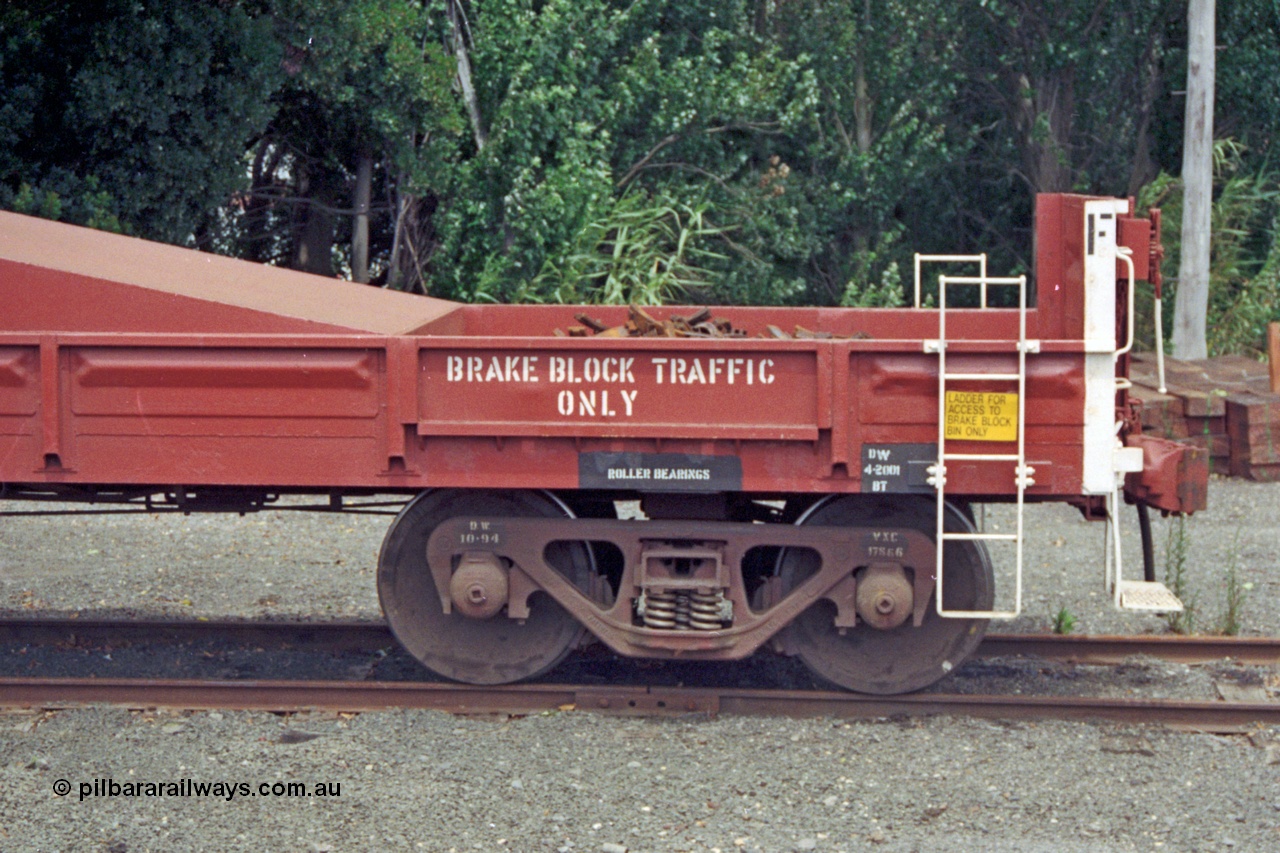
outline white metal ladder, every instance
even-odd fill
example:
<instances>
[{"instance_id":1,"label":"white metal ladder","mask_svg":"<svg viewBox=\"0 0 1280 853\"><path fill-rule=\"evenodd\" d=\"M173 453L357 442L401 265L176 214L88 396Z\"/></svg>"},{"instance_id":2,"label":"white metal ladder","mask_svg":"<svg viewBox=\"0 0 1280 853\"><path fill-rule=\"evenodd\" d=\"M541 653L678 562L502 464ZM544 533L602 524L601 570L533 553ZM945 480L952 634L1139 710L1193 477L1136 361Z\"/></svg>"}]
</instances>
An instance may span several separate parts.
<instances>
[{"instance_id":1,"label":"white metal ladder","mask_svg":"<svg viewBox=\"0 0 1280 853\"><path fill-rule=\"evenodd\" d=\"M1026 488L1033 484L1034 469L1026 464L1025 451L1026 355L1040 350L1040 341L1026 338L1027 306L1026 276L1008 277L989 277L985 275L985 256L963 257L950 256L944 260L981 260L982 270L979 276L939 276L939 336L937 340L924 342L924 352L936 352L939 358L938 409L938 455L936 464L928 469L928 481L937 490L936 543L936 609L939 616L946 618L982 618L1012 619L1020 613L1022 588L1024 501ZM1018 364L1016 372L948 373L947 368L947 288L952 285L971 285L980 287L980 308L987 308L988 286L1017 286L1019 295L1019 333L1017 343ZM993 381L1017 382L1016 453L949 453L946 449L946 395L948 382ZM948 461L999 463L1014 463L1014 478L1016 490L1016 533L964 532L945 531L945 491ZM948 609L944 607L943 568L946 542L988 540L1012 542L1016 551L1014 609L981 611Z\"/></svg>"}]
</instances>

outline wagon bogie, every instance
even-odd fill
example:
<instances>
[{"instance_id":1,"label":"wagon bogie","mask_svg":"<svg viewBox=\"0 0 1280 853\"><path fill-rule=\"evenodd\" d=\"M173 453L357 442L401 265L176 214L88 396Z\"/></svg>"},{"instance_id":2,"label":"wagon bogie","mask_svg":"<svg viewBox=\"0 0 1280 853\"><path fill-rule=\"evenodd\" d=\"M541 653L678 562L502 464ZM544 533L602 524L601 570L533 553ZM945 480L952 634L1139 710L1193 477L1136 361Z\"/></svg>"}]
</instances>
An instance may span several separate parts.
<instances>
[{"instance_id":1,"label":"wagon bogie","mask_svg":"<svg viewBox=\"0 0 1280 853\"><path fill-rule=\"evenodd\" d=\"M433 670L459 680L492 683L501 676L486 660L460 664L458 659L492 642L532 657L535 645L545 645L539 663L556 659L570 639L517 631L552 612L569 615L618 654L635 657L729 660L744 658L769 642L801 658L823 677L852 689L886 693L917 689L946 674L981 638L984 621L944 621L933 612L935 546L930 502L914 496L850 496L820 501L793 524L703 521L572 519L544 496L520 492L428 491L411 504L393 526L380 559L379 588L384 610L401 643ZM948 553L949 605L970 608L991 606L991 570L982 543L968 543ZM621 556L617 577L609 583L588 557L603 544ZM949 529L973 530L960 511L949 509ZM511 679L533 674L536 667L506 667L502 672ZM909 649L910 663L887 653L894 646Z\"/></svg>"}]
</instances>

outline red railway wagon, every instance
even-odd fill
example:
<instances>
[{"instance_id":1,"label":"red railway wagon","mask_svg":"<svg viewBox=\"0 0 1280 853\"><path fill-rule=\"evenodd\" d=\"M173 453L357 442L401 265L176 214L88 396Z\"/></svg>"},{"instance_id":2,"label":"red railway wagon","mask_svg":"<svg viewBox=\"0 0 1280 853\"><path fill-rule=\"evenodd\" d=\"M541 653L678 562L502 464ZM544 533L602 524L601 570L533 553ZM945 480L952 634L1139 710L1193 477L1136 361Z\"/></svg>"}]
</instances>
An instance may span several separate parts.
<instances>
[{"instance_id":1,"label":"red railway wagon","mask_svg":"<svg viewBox=\"0 0 1280 853\"><path fill-rule=\"evenodd\" d=\"M1145 279L1158 246L1158 224L1129 214L1129 201L1054 194L1037 200L1037 277L991 277L984 257L919 257L915 307L896 309L716 308L716 322L736 333L686 337L564 336L581 307L456 305L10 214L0 214L0 492L9 499L139 503L150 509L253 511L288 493L323 495L335 511L372 494L410 496L388 532L379 560L378 589L387 620L405 648L437 674L470 683L501 683L539 675L590 638L628 656L735 660L769 644L847 689L887 693L917 689L946 674L976 646L989 619L1013 615L1020 605L1023 501L1070 501L1092 518L1114 519L1121 495L1174 513L1203 507L1207 468L1200 452L1143 435L1128 408L1126 375L1134 283ZM1118 606L1166 609L1180 606L1160 585L1122 580L1117 559L1109 580ZM998 610L987 544L994 539L1013 546L1018 557L1012 607ZM970 503L1015 502L1016 533L975 530ZM627 308L589 308L605 327L624 327ZM637 500L643 520L617 518L618 503ZM652 310L659 323L693 309Z\"/></svg>"}]
</instances>

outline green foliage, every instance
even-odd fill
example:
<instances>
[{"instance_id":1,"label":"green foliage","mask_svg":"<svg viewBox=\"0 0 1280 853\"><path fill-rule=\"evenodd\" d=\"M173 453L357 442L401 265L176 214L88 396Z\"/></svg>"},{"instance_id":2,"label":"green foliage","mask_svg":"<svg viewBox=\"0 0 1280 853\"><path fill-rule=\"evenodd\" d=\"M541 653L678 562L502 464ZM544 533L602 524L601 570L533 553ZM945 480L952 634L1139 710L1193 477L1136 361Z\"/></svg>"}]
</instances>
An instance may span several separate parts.
<instances>
[{"instance_id":1,"label":"green foliage","mask_svg":"<svg viewBox=\"0 0 1280 853\"><path fill-rule=\"evenodd\" d=\"M57 193L49 190L36 190L29 184L23 183L10 201L12 210L18 213L56 220L60 219L62 214L62 199Z\"/></svg>"},{"instance_id":2,"label":"green foliage","mask_svg":"<svg viewBox=\"0 0 1280 853\"><path fill-rule=\"evenodd\" d=\"M1034 191L1084 192L1165 197L1171 262L1176 258L1176 201L1185 73L1185 7L1160 0L1018 0L759 3L742 0L306 0L103 0L19 0L0 6L0 207L327 273L350 272L358 175L371 166L370 253L375 282L466 300L694 300L708 303L888 305L901 302L901 276L915 252L990 253L992 270L1032 269L1031 215ZM1272 0L1240 0L1219 9L1218 130L1241 143L1226 147L1219 179L1211 346L1217 351L1253 348L1261 322L1277 317L1280 264L1272 141L1280 121L1280 11ZM465 54L474 86L474 123L457 71Z\"/></svg>"},{"instance_id":3,"label":"green foliage","mask_svg":"<svg viewBox=\"0 0 1280 853\"><path fill-rule=\"evenodd\" d=\"M905 304L906 298L898 261L890 260L882 264L877 262L888 256L900 236L900 230L893 230L882 234L876 249L856 252L853 257L854 274L846 286L840 305L844 307L896 307ZM878 282L870 279L877 267L880 271Z\"/></svg>"},{"instance_id":4,"label":"green foliage","mask_svg":"<svg viewBox=\"0 0 1280 853\"><path fill-rule=\"evenodd\" d=\"M1066 607L1062 607L1053 617L1053 633L1059 635L1066 635L1072 633L1078 621L1076 616L1069 611Z\"/></svg>"},{"instance_id":5,"label":"green foliage","mask_svg":"<svg viewBox=\"0 0 1280 853\"><path fill-rule=\"evenodd\" d=\"M73 202L73 207L77 212L76 219L88 227L122 234L124 226L114 212L114 203L112 197L99 187L99 179L91 174L84 179L81 193ZM63 218L64 200L57 192L49 189L37 190L24 182L12 200L12 209L16 212L56 220Z\"/></svg>"},{"instance_id":6,"label":"green foliage","mask_svg":"<svg viewBox=\"0 0 1280 853\"><path fill-rule=\"evenodd\" d=\"M1217 38L1218 50L1215 77L1215 133L1220 136L1239 139L1245 147L1242 172L1265 171L1265 164L1274 162L1275 129L1280 127L1280 22L1280 5L1271 0L1237 0L1217 5Z\"/></svg>"},{"instance_id":7,"label":"green foliage","mask_svg":"<svg viewBox=\"0 0 1280 853\"><path fill-rule=\"evenodd\" d=\"M287 135L288 142L327 168L352 169L356 152L363 148L374 148L388 171L406 180L406 188L416 191L438 188L447 180L449 146L434 144L455 138L465 129L462 116L451 93L453 62L435 40L441 25L439 14L406 0L363 0L339 4L314 3L303 0L272 0L271 10L279 36L286 46L286 67L292 72L275 99L280 109L271 128Z\"/></svg>"},{"instance_id":8,"label":"green foliage","mask_svg":"<svg viewBox=\"0 0 1280 853\"><path fill-rule=\"evenodd\" d=\"M1165 547L1165 581L1170 590L1184 602L1184 612L1167 614L1165 618L1172 631L1181 634L1191 634L1195 632L1198 613L1198 596L1190 587L1187 564L1190 550L1190 537L1186 528L1185 517L1179 516L1168 525ZM1222 635L1237 636L1243 627L1243 611L1254 585L1241 579L1239 569L1239 530L1231 545L1222 568L1221 586L1223 590L1220 612L1211 629Z\"/></svg>"},{"instance_id":9,"label":"green foliage","mask_svg":"<svg viewBox=\"0 0 1280 853\"><path fill-rule=\"evenodd\" d=\"M478 153L465 142L443 222L432 292L463 299L557 299L568 246L590 245L632 188L689 210L706 201L731 228L721 235L721 250L698 263L698 297L706 302L899 304L895 271L911 257L895 213L905 190L923 192L950 152L943 119L957 79L945 64L957 47L946 27L951 5L894 3L860 11L838 4L802 2L765 13L753 3L509 2L475 6L473 66L491 141ZM858 55L862 72L851 79L847 58ZM883 39L883 22L893 20L895 36Z\"/></svg>"},{"instance_id":10,"label":"green foliage","mask_svg":"<svg viewBox=\"0 0 1280 853\"><path fill-rule=\"evenodd\" d=\"M1224 572L1224 594L1223 607L1218 626L1218 633L1228 636L1235 636L1239 634L1243 624L1243 612L1252 584L1244 582L1240 579L1238 563L1239 559L1239 529L1229 551Z\"/></svg>"},{"instance_id":11,"label":"green foliage","mask_svg":"<svg viewBox=\"0 0 1280 853\"><path fill-rule=\"evenodd\" d=\"M1165 547L1165 583L1169 590L1183 602L1184 610L1180 612L1167 614L1165 618L1171 630L1180 634L1194 634L1198 598L1190 589L1187 563L1190 547L1190 536L1186 528L1186 516L1179 515L1168 525Z\"/></svg>"},{"instance_id":12,"label":"green foliage","mask_svg":"<svg viewBox=\"0 0 1280 853\"><path fill-rule=\"evenodd\" d=\"M758 179L752 149L804 113L797 104L808 96L803 68L753 33L751 8L741 3L678 4L669 2L512 2L477 5L472 22L475 48L472 58L480 104L490 135L488 146L477 152L464 142L443 223L444 240L434 262L433 292L464 299L557 298L545 288L560 287L561 280L547 270L564 270L567 247L589 244L617 209L629 210L626 194L634 189L690 212L703 202L714 204L726 221L741 221L743 189ZM767 280L757 291L764 300L779 296ZM719 277L730 265L727 257L711 270ZM706 288L709 300L718 301L718 288ZM730 254L747 254L745 245Z\"/></svg>"},{"instance_id":13,"label":"green foliage","mask_svg":"<svg viewBox=\"0 0 1280 853\"><path fill-rule=\"evenodd\" d=\"M442 15L410 0L362 0L340 4L271 0L265 5L284 55L285 78L271 97L273 114L252 143L250 186L224 220L219 239L232 253L326 273L348 265L356 175L361 158L372 161L374 218L370 263L377 274L388 275L400 212L411 197L437 193L451 181L454 140L465 128L452 88L453 63L438 38Z\"/></svg>"},{"instance_id":14,"label":"green foliage","mask_svg":"<svg viewBox=\"0 0 1280 853\"><path fill-rule=\"evenodd\" d=\"M748 193L737 221L759 223L752 251L771 260L785 277L804 282L803 301L822 304L899 304L884 288L894 266L907 267L913 251L928 251L932 235L914 234L911 242L900 240L923 197L932 203L939 176L953 158L963 156L968 141L946 131L946 116L960 85L956 5L939 2L852 4L806 2L786 5L768 22L786 56L803 65L813 92L805 100L806 120L792 122L784 139L770 140L778 161L760 165L757 182L766 193ZM945 238L946 249L956 250L954 233ZM785 166L790 170L777 181L773 174Z\"/></svg>"},{"instance_id":15,"label":"green foliage","mask_svg":"<svg viewBox=\"0 0 1280 853\"><path fill-rule=\"evenodd\" d=\"M708 205L703 203L693 206L662 198L650 199L641 191L633 190L620 197L604 219L589 223L575 237L568 252L554 262L550 258L532 284L533 295L549 294L552 301L564 303L583 302L650 305L673 301L707 285L709 271L699 264L726 257L706 246L709 240L725 232L708 221Z\"/></svg>"},{"instance_id":16,"label":"green foliage","mask_svg":"<svg viewBox=\"0 0 1280 853\"><path fill-rule=\"evenodd\" d=\"M7 186L6 206L33 204L32 212L57 215L74 222L132 232L168 242L189 242L214 205L242 183L245 140L270 116L270 106L263 98L279 77L279 52L266 21L252 16L242 5L114 0L97 6L55 2L7 13L3 19L5 86L0 87L0 113L19 118L8 132L10 144L0 181Z\"/></svg>"},{"instance_id":17,"label":"green foliage","mask_svg":"<svg viewBox=\"0 0 1280 853\"><path fill-rule=\"evenodd\" d=\"M1214 147L1215 185L1211 222L1210 297L1207 340L1210 354L1247 353L1262 356L1266 323L1280 318L1280 229L1276 228L1280 209L1280 184L1275 173L1265 168L1251 173L1244 170L1246 149L1234 140L1219 140ZM1172 305L1176 291L1181 229L1182 187L1179 180L1163 172L1139 195L1138 210L1154 205L1163 209L1165 304ZM1171 320L1172 311L1166 311L1166 321ZM1140 328L1150 328L1149 323L1141 323Z\"/></svg>"},{"instance_id":18,"label":"green foliage","mask_svg":"<svg viewBox=\"0 0 1280 853\"><path fill-rule=\"evenodd\" d=\"M969 245L938 249L991 252L994 270L1033 269L1030 226L1034 193L1067 191L1108 195L1129 195L1155 172L1150 162L1164 152L1152 142L1155 103L1173 99L1163 72L1180 6L1159 0L1119 0L1107 4L1089 0L1050 0L1036 4L1018 0L985 0L960 5L958 66L964 74L947 126L969 142L968 157L957 158L945 175L945 187L967 201L937 214L949 218L958 234L971 236Z\"/></svg>"}]
</instances>

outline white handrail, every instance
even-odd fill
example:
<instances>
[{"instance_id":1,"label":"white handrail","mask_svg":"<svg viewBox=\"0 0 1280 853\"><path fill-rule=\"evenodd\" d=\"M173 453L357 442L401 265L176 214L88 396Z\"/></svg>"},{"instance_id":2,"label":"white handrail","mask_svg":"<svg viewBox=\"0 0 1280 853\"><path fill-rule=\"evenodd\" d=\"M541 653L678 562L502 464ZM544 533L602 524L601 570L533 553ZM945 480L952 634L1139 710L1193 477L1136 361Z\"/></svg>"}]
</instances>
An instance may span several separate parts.
<instances>
[{"instance_id":1,"label":"white handrail","mask_svg":"<svg viewBox=\"0 0 1280 853\"><path fill-rule=\"evenodd\" d=\"M1158 378L1158 389L1161 394L1167 393L1165 380L1164 359L1162 306L1162 298L1157 295L1154 299L1157 368Z\"/></svg>"},{"instance_id":2,"label":"white handrail","mask_svg":"<svg viewBox=\"0 0 1280 853\"><path fill-rule=\"evenodd\" d=\"M1117 358L1129 352L1134 344L1135 314L1135 295L1136 291L1135 270L1131 248L1124 246L1117 246L1117 257L1125 263L1128 269L1129 275L1127 325L1128 340L1127 344L1116 352Z\"/></svg>"}]
</instances>

